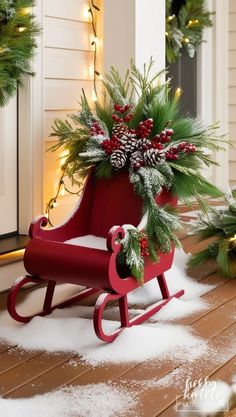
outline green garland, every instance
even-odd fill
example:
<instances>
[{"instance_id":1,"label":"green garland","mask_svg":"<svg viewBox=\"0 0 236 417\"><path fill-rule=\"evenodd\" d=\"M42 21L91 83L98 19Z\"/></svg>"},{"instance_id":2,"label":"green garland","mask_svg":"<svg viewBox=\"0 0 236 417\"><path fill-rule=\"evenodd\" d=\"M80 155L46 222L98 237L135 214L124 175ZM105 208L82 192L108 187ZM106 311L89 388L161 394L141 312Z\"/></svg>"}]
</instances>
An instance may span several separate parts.
<instances>
[{"instance_id":1,"label":"green garland","mask_svg":"<svg viewBox=\"0 0 236 417\"><path fill-rule=\"evenodd\" d=\"M35 0L1 0L0 5L0 107L5 105L12 96L16 93L18 84L22 81L22 76L25 74L33 75L29 62L33 55L36 47L35 35L37 35L40 31L38 26L35 21L34 17L31 10L35 3Z\"/></svg>"},{"instance_id":2,"label":"green garland","mask_svg":"<svg viewBox=\"0 0 236 417\"><path fill-rule=\"evenodd\" d=\"M158 261L158 251L169 252L173 244L179 246L176 232L181 227L178 218L171 207L159 207L155 201L155 197L165 186L187 204L195 197L204 206L201 195L208 195L215 197L223 195L218 189L206 181L200 173L201 166L215 164L214 160L206 153L206 149L215 151L222 148L215 134L215 126L203 126L197 119L180 116L178 99L176 95L172 96L168 83L161 84L160 73L150 78L150 71L153 64L152 59L142 74L132 62L124 81L113 67L104 82L105 92L104 103L96 102L94 111L91 109L84 94L81 101L82 111L69 117L74 122L55 120L52 136L59 138L58 143L51 149L55 150L61 147L67 150L68 156L63 166L63 174L59 186L63 184L63 176L69 176L73 183L81 184L79 178L86 176L90 167L95 167L97 176L108 178L120 170L128 170L130 181L134 186L136 192L143 200L143 210L148 221L142 232L129 226L124 240L121 261L125 261L134 277L142 281L144 260L147 255L154 261ZM55 197L49 201L47 209L49 215L55 201ZM137 104L133 100L134 92L138 98Z\"/></svg>"},{"instance_id":3,"label":"green garland","mask_svg":"<svg viewBox=\"0 0 236 417\"><path fill-rule=\"evenodd\" d=\"M233 278L236 277L236 189L227 195L226 200L228 204L228 208L224 210L217 210L217 208L211 208L209 214L205 215L200 215L200 217L195 228L195 233L200 240L203 241L209 238L214 239L205 250L201 251L190 258L189 266L194 267L200 264L204 263L210 259L216 259L220 271L224 276Z\"/></svg>"},{"instance_id":4,"label":"green garland","mask_svg":"<svg viewBox=\"0 0 236 417\"><path fill-rule=\"evenodd\" d=\"M203 41L202 37L204 28L212 26L211 13L206 8L204 0L186 0L180 8L177 14L172 14L172 6L173 2L170 0L166 0L166 58L168 63L173 63L180 57L183 47L191 58L194 56L197 48Z\"/></svg>"}]
</instances>

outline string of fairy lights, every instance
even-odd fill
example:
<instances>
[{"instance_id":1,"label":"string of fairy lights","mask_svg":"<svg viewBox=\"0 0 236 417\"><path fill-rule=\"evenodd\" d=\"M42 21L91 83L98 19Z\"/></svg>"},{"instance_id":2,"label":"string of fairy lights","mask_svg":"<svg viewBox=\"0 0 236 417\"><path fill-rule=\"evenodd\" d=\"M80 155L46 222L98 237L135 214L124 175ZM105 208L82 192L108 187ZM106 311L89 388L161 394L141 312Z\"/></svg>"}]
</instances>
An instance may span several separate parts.
<instances>
[{"instance_id":1,"label":"string of fairy lights","mask_svg":"<svg viewBox=\"0 0 236 417\"><path fill-rule=\"evenodd\" d=\"M98 98L97 83L97 79L101 80L103 79L102 75L98 69L98 49L99 41L97 27L97 14L100 12L100 8L91 0L86 10L86 14L90 17L92 32L91 46L93 47L93 61L92 70L88 72L92 74L93 84L92 101L96 102ZM58 203L58 197L63 196L67 192L72 195L79 195L84 187L74 192L69 189L68 188L65 183L65 169L63 169L64 162L67 155L65 153L61 160L60 168L61 170L61 175L56 189L55 194L48 202L46 208L46 216L47 214L49 224L53 227L50 217L51 210L57 207Z\"/></svg>"}]
</instances>

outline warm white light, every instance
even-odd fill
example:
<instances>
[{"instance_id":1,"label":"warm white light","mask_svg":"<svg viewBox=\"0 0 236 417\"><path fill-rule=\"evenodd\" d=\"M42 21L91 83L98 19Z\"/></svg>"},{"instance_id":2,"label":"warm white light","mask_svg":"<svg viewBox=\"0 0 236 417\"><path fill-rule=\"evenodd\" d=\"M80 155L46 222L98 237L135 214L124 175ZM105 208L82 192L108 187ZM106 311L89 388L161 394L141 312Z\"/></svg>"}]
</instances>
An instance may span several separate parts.
<instances>
[{"instance_id":1,"label":"warm white light","mask_svg":"<svg viewBox=\"0 0 236 417\"><path fill-rule=\"evenodd\" d=\"M60 195L63 196L65 195L65 189L64 185L62 185Z\"/></svg>"},{"instance_id":2,"label":"warm white light","mask_svg":"<svg viewBox=\"0 0 236 417\"><path fill-rule=\"evenodd\" d=\"M101 74L97 77L101 80L103 80L103 75Z\"/></svg>"},{"instance_id":3,"label":"warm white light","mask_svg":"<svg viewBox=\"0 0 236 417\"><path fill-rule=\"evenodd\" d=\"M93 65L89 65L88 71L90 79L91 78L95 77L94 76L94 66Z\"/></svg>"},{"instance_id":4,"label":"warm white light","mask_svg":"<svg viewBox=\"0 0 236 417\"><path fill-rule=\"evenodd\" d=\"M63 152L62 152L60 156L60 167L62 167L64 165L69 154L69 152L67 151Z\"/></svg>"},{"instance_id":5,"label":"warm white light","mask_svg":"<svg viewBox=\"0 0 236 417\"><path fill-rule=\"evenodd\" d=\"M91 19L91 14L89 10L89 6L85 6L84 8L83 15L85 20L88 21Z\"/></svg>"},{"instance_id":6,"label":"warm white light","mask_svg":"<svg viewBox=\"0 0 236 417\"><path fill-rule=\"evenodd\" d=\"M97 100L97 96L95 92L96 91L93 91L92 96L92 101L96 102Z\"/></svg>"},{"instance_id":7,"label":"warm white light","mask_svg":"<svg viewBox=\"0 0 236 417\"><path fill-rule=\"evenodd\" d=\"M26 8L22 8L20 11L20 14L23 15L27 15L31 13L31 8L29 7L24 7Z\"/></svg>"},{"instance_id":8,"label":"warm white light","mask_svg":"<svg viewBox=\"0 0 236 417\"><path fill-rule=\"evenodd\" d=\"M26 27L19 27L18 30L20 33L25 31L26 29Z\"/></svg>"},{"instance_id":9,"label":"warm white light","mask_svg":"<svg viewBox=\"0 0 236 417\"><path fill-rule=\"evenodd\" d=\"M93 44L94 42L97 46L99 42L99 41L98 37L94 37L93 40Z\"/></svg>"},{"instance_id":10,"label":"warm white light","mask_svg":"<svg viewBox=\"0 0 236 417\"><path fill-rule=\"evenodd\" d=\"M179 97L182 93L182 88L180 87L178 87L175 92L175 95Z\"/></svg>"}]
</instances>

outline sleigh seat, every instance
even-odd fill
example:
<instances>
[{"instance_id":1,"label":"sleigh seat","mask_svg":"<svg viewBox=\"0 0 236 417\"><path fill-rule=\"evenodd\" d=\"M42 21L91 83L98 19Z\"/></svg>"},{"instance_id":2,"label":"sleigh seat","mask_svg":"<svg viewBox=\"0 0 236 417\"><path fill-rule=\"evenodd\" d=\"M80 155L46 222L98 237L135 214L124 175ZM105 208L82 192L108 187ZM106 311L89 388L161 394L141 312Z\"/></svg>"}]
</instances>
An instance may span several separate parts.
<instances>
[{"instance_id":1,"label":"sleigh seat","mask_svg":"<svg viewBox=\"0 0 236 417\"><path fill-rule=\"evenodd\" d=\"M125 231L122 225L129 224L133 225L141 230L145 223L145 216L142 218L142 200L135 193L132 185L129 180L127 171L118 172L110 179L97 179L92 170L87 179L82 197L73 213L65 223L52 229L45 229L48 222L47 217L43 216L37 217L30 226L29 232L31 239L25 251L24 260L24 265L28 275L17 280L9 292L8 301L8 311L13 318L20 322L28 322L33 316L50 314L55 308L62 308L73 304L93 294L100 292L94 310L94 328L98 337L104 341L112 342L125 327L140 324L153 315L174 297L179 297L185 293L181 290L171 296L165 279L164 272L170 269L173 261L174 248L168 253L160 253L160 262L154 264L147 258L145 259L144 274L144 283L157 278L163 299L151 306L143 313L129 320L127 294L136 289L140 285L125 267L120 267L117 262L117 257L122 247L120 241L125 235ZM16 309L16 299L20 289L27 283L40 283L47 282L47 288L44 303L41 311L31 316L21 316ZM105 334L102 324L103 311L107 303L118 300L120 315L120 327L110 334ZM52 305L54 290L57 283L69 283L86 287L76 295L56 305ZM178 200L165 189L156 198L157 204L164 205L168 203L176 206Z\"/></svg>"}]
</instances>

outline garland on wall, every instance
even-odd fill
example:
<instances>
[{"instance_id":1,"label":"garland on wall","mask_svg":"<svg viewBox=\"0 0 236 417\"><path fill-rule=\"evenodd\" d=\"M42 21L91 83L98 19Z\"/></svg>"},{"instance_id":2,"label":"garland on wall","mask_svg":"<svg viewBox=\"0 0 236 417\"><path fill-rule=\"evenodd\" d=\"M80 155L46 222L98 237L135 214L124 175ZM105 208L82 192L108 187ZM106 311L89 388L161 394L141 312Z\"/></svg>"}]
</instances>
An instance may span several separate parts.
<instances>
[{"instance_id":1,"label":"garland on wall","mask_svg":"<svg viewBox=\"0 0 236 417\"><path fill-rule=\"evenodd\" d=\"M179 58L183 49L186 50L187 54L191 57L195 55L197 47L203 42L203 32L204 28L213 26L211 18L212 13L208 11L205 5L205 0L189 0L177 2L170 0L166 0L166 58L168 63L173 63Z\"/></svg>"},{"instance_id":2,"label":"garland on wall","mask_svg":"<svg viewBox=\"0 0 236 417\"><path fill-rule=\"evenodd\" d=\"M208 215L201 215L195 229L195 233L200 240L203 241L209 238L213 239L206 249L192 256L189 262L189 266L194 267L211 259L215 259L222 274L227 277L236 277L236 189L226 196L226 202L228 205L227 209L223 210L218 210L212 207Z\"/></svg>"},{"instance_id":3,"label":"garland on wall","mask_svg":"<svg viewBox=\"0 0 236 417\"><path fill-rule=\"evenodd\" d=\"M35 36L41 32L32 13L32 8L35 4L35 0L1 0L0 5L0 106L4 106L12 96L16 93L18 84L21 83L23 75L25 74L34 75L30 66L30 60L33 56L35 49L37 46Z\"/></svg>"},{"instance_id":4,"label":"garland on wall","mask_svg":"<svg viewBox=\"0 0 236 417\"><path fill-rule=\"evenodd\" d=\"M70 177L73 183L81 184L81 179L87 175L91 167L95 167L97 177L109 178L119 170L127 170L130 181L134 186L136 192L143 200L143 209L148 221L142 232L132 227L127 228L121 256L137 279L142 280L145 255L158 262L158 251L169 252L173 244L180 246L175 232L180 228L178 219L169 207L159 207L155 201L155 196L165 187L175 193L183 201L189 203L194 197L202 204L202 195L221 196L221 192L202 177L200 170L203 165L208 166L215 163L206 150L216 150L223 149L215 134L216 126L203 126L197 119L180 116L178 97L172 94L168 83L161 84L160 73L150 78L150 73L153 63L152 59L149 65L145 65L143 74L132 64L123 81L114 67L103 82L106 92L104 103L96 101L94 110L91 109L84 94L81 99L81 111L71 116L72 123L68 120L55 120L52 136L59 138L58 142L52 149L62 148L67 150L68 155L63 166L63 175ZM138 98L137 104L133 101L134 92Z\"/></svg>"}]
</instances>

